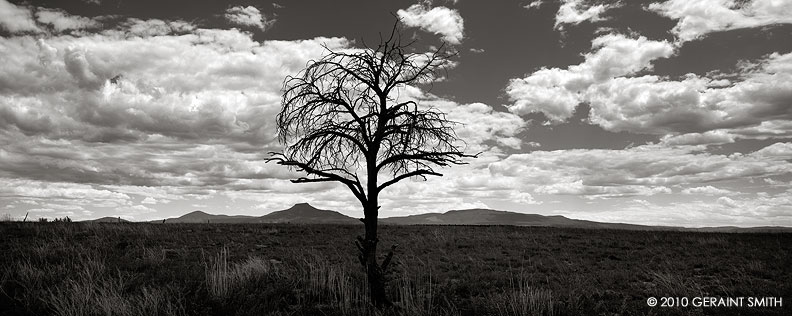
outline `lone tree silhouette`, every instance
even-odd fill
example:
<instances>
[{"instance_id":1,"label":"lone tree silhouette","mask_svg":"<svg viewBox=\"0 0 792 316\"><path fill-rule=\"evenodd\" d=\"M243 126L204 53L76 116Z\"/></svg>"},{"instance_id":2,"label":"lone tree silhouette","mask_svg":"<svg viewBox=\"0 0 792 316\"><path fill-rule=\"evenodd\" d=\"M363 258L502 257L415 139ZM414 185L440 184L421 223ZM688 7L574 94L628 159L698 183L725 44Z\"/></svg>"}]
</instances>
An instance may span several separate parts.
<instances>
[{"instance_id":1,"label":"lone tree silhouette","mask_svg":"<svg viewBox=\"0 0 792 316\"><path fill-rule=\"evenodd\" d=\"M285 78L281 111L277 117L278 138L286 149L280 153L272 153L270 160L308 175L291 181L295 183L339 182L347 186L363 206L365 234L357 237L359 259L367 274L371 302L378 307L392 305L386 295L383 275L393 255L394 245L380 265L377 256L378 196L384 189L402 180L415 177L424 179L428 176L443 176L433 168L464 163L461 158L478 156L465 154L459 147L459 140L452 127L457 124L446 119L445 113L433 108L419 106L415 101L397 99L399 91L408 86L431 84L439 78L439 73L448 63L449 54L441 47L428 53L417 53L411 46L414 42L403 43L397 21L387 38L381 37L378 47L346 51L329 51L321 60L310 62L297 76Z\"/></svg>"}]
</instances>

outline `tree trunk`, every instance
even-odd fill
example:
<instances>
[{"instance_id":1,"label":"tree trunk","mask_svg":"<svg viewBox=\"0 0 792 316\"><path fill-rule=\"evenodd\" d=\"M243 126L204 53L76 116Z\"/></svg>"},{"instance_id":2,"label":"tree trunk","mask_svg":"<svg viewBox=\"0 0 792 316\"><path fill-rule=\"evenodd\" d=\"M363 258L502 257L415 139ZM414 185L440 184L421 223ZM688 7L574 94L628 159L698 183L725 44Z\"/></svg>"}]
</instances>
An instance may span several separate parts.
<instances>
[{"instance_id":1,"label":"tree trunk","mask_svg":"<svg viewBox=\"0 0 792 316\"><path fill-rule=\"evenodd\" d=\"M387 307L391 305L386 295L384 274L393 252L389 253L382 265L379 264L377 258L377 245L378 241L377 234L377 221L378 207L375 203L374 206L369 206L364 210L365 218L362 220L365 226L365 237L358 236L358 240L357 245L360 252L359 257L360 262L366 272L370 293L370 300L373 305L378 308Z\"/></svg>"}]
</instances>

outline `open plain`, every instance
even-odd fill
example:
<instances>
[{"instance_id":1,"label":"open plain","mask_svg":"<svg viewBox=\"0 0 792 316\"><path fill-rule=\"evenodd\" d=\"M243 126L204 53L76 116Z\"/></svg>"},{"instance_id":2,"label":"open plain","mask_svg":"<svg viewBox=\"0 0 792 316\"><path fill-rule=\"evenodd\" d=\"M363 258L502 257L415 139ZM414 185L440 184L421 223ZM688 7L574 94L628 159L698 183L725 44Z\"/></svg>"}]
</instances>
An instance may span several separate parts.
<instances>
[{"instance_id":1,"label":"open plain","mask_svg":"<svg viewBox=\"0 0 792 316\"><path fill-rule=\"evenodd\" d=\"M499 226L381 226L380 250L398 244L392 267L387 275L389 295L395 307L378 312L367 305L365 280L352 241L363 229L355 225L93 223L2 223L0 314L9 315L479 315L792 315L792 233L717 233ZM747 306L691 306L696 297L699 301L714 298L782 298L782 306L767 307ZM650 297L680 302L686 297L687 307L649 307L647 301Z\"/></svg>"}]
</instances>

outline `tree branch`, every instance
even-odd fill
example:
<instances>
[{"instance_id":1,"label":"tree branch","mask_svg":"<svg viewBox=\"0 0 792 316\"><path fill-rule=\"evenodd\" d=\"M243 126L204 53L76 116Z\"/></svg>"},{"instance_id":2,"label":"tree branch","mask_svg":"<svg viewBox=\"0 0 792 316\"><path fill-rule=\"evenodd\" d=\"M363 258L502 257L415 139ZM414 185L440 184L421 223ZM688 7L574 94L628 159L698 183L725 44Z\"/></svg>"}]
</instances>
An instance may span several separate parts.
<instances>
[{"instance_id":1,"label":"tree branch","mask_svg":"<svg viewBox=\"0 0 792 316\"><path fill-rule=\"evenodd\" d=\"M378 192L379 191L402 180L410 177L419 176L426 180L425 176L428 175L438 176L442 176L442 174L430 170L422 169L417 170L400 175L384 183L377 187Z\"/></svg>"},{"instance_id":2,"label":"tree branch","mask_svg":"<svg viewBox=\"0 0 792 316\"><path fill-rule=\"evenodd\" d=\"M344 183L363 204L367 201L365 193L358 179L349 179L333 173L328 172L325 170L318 170L305 163L292 160L288 160L277 156L283 156L283 154L271 152L272 157L268 158L266 162L274 161L281 165L300 168L296 171L304 171L304 172L322 177L323 178L299 178L291 181L294 183L325 182L334 181Z\"/></svg>"}]
</instances>

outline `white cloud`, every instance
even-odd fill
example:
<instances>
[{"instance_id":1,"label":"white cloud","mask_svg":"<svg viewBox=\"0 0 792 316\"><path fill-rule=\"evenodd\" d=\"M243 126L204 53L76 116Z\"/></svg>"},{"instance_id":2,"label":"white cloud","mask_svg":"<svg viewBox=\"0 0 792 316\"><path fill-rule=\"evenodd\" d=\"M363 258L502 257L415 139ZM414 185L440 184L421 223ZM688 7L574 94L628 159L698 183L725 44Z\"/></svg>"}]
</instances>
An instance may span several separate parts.
<instances>
[{"instance_id":1,"label":"white cloud","mask_svg":"<svg viewBox=\"0 0 792 316\"><path fill-rule=\"evenodd\" d=\"M562 3L555 17L555 28L560 30L566 24L576 25L584 21L596 22L603 19L601 16L604 12L617 6L601 4L586 6L583 0L562 0ZM529 8L534 6L538 1L529 5ZM537 8L540 5L536 5Z\"/></svg>"},{"instance_id":2,"label":"white cloud","mask_svg":"<svg viewBox=\"0 0 792 316\"><path fill-rule=\"evenodd\" d=\"M157 19L142 20L135 18L130 18L121 23L122 29L114 30L109 30L107 29L102 32L105 36L122 37L129 37L133 36L144 37L149 37L169 35L175 33L186 33L194 31L197 27L187 22L179 20L173 21L165 21Z\"/></svg>"},{"instance_id":3,"label":"white cloud","mask_svg":"<svg viewBox=\"0 0 792 316\"><path fill-rule=\"evenodd\" d=\"M543 3L543 1L541 0L536 0L524 6L524 8L529 9L537 9L541 7Z\"/></svg>"},{"instance_id":4,"label":"white cloud","mask_svg":"<svg viewBox=\"0 0 792 316\"><path fill-rule=\"evenodd\" d=\"M455 128L456 135L465 143L459 145L465 147L468 153L473 153L493 150L493 145L517 149L521 148L522 140L516 136L526 128L526 122L516 115L512 113L496 111L489 105L481 103L461 104L423 91L416 87L410 86L393 93L398 103L409 100L416 101L421 107L432 107L446 114L448 120L459 123Z\"/></svg>"},{"instance_id":5,"label":"white cloud","mask_svg":"<svg viewBox=\"0 0 792 316\"><path fill-rule=\"evenodd\" d=\"M493 141L498 145L516 149L521 148L522 140L517 137L518 133L524 130L526 126L526 122L514 114L496 111L491 107L483 103L461 104L456 104L447 100L446 102L428 102L443 112L448 114L448 119L462 124L455 129L458 137L466 142L468 151L472 153L488 150L487 142Z\"/></svg>"},{"instance_id":6,"label":"white cloud","mask_svg":"<svg viewBox=\"0 0 792 316\"><path fill-rule=\"evenodd\" d=\"M649 4L648 9L678 21L673 31L681 42L693 40L714 32L743 28L756 27L779 23L792 23L792 1L784 0L758 0L741 2L729 0L701 0L697 1L677 0L670 0L665 2Z\"/></svg>"},{"instance_id":7,"label":"white cloud","mask_svg":"<svg viewBox=\"0 0 792 316\"><path fill-rule=\"evenodd\" d=\"M68 30L78 30L98 27L102 24L92 19L79 16L74 16L59 10L48 9L44 8L40 8L35 12L36 20L40 23L52 26L56 32L62 32Z\"/></svg>"},{"instance_id":8,"label":"white cloud","mask_svg":"<svg viewBox=\"0 0 792 316\"><path fill-rule=\"evenodd\" d=\"M723 196L724 197L720 197L717 199L717 203L730 208L735 208L739 207L739 204L731 198Z\"/></svg>"},{"instance_id":9,"label":"white cloud","mask_svg":"<svg viewBox=\"0 0 792 316\"><path fill-rule=\"evenodd\" d=\"M752 125L743 127L733 128L732 133L740 135L741 138L752 139L788 138L792 137L792 121L788 120L771 120L765 120L757 125Z\"/></svg>"},{"instance_id":10,"label":"white cloud","mask_svg":"<svg viewBox=\"0 0 792 316\"><path fill-rule=\"evenodd\" d=\"M235 6L226 10L224 17L230 22L243 26L255 27L263 31L264 31L273 24L276 20L269 19L261 13L259 9L253 6L241 7L243 6Z\"/></svg>"},{"instance_id":11,"label":"white cloud","mask_svg":"<svg viewBox=\"0 0 792 316\"><path fill-rule=\"evenodd\" d=\"M521 115L536 112L543 112L551 121L560 122L572 116L576 107L581 101L578 89L582 88L586 79L580 75L567 70L542 68L524 79L511 79L505 91L514 103L507 106L510 112Z\"/></svg>"},{"instance_id":12,"label":"white cloud","mask_svg":"<svg viewBox=\"0 0 792 316\"><path fill-rule=\"evenodd\" d=\"M632 38L618 34L609 34L595 38L592 42L592 52L586 54L584 63L570 66L566 69L552 68L543 68L524 78L510 80L505 92L514 103L507 106L511 112L518 114L526 114L534 112L542 112L551 120L555 122L561 122L572 116L574 110L577 105L585 100L582 94L587 89L595 84L607 81L615 77L632 74L642 70L651 69L651 62L656 59L670 57L674 51L674 46L670 43L663 41L652 41L644 37Z\"/></svg>"},{"instance_id":13,"label":"white cloud","mask_svg":"<svg viewBox=\"0 0 792 316\"><path fill-rule=\"evenodd\" d=\"M675 48L672 44L665 41L654 41L642 36L633 38L620 34L608 34L592 39L592 53L584 54L585 62L577 66L571 66L570 70L577 72L583 72L592 77L596 83L614 77L628 75L643 70L652 70L652 61L661 58L668 58L673 54Z\"/></svg>"},{"instance_id":14,"label":"white cloud","mask_svg":"<svg viewBox=\"0 0 792 316\"><path fill-rule=\"evenodd\" d=\"M733 193L732 191L714 187L710 185L705 186L686 188L682 190L682 194L693 195L724 195Z\"/></svg>"},{"instance_id":15,"label":"white cloud","mask_svg":"<svg viewBox=\"0 0 792 316\"><path fill-rule=\"evenodd\" d=\"M753 156L769 160L792 160L792 143L786 142L778 142L763 148L751 154L754 155Z\"/></svg>"},{"instance_id":16,"label":"white cloud","mask_svg":"<svg viewBox=\"0 0 792 316\"><path fill-rule=\"evenodd\" d=\"M418 27L428 32L441 35L443 40L448 43L453 45L457 45L461 43L464 37L464 23L463 19L457 10L444 7L435 7L430 9L426 4L414 4L405 10L401 9L396 12L403 23L410 27Z\"/></svg>"},{"instance_id":17,"label":"white cloud","mask_svg":"<svg viewBox=\"0 0 792 316\"><path fill-rule=\"evenodd\" d=\"M702 133L689 133L678 135L667 135L661 138L661 143L670 146L687 146L710 145L725 144L734 142L734 136L722 130L717 130L715 131L710 131Z\"/></svg>"},{"instance_id":18,"label":"white cloud","mask_svg":"<svg viewBox=\"0 0 792 316\"><path fill-rule=\"evenodd\" d=\"M12 33L29 32L41 32L41 29L36 24L32 14L29 9L15 5L5 0L0 0L0 27Z\"/></svg>"}]
</instances>

